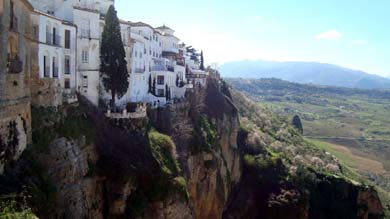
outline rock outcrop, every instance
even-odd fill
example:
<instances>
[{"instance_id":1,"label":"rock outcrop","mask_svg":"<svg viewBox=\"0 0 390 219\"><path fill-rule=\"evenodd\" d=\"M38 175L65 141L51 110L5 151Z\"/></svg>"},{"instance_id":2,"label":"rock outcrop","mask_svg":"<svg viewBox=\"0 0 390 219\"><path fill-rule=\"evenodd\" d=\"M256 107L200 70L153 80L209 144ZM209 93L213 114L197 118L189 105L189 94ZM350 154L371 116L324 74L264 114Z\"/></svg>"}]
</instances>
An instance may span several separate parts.
<instances>
[{"instance_id":1,"label":"rock outcrop","mask_svg":"<svg viewBox=\"0 0 390 219\"><path fill-rule=\"evenodd\" d=\"M333 159L321 157L324 152L314 150L292 129L281 121L258 109L230 91L226 84L215 79L209 79L207 88L198 88L187 94L186 101L148 111L148 119L132 121L109 120L95 107L80 99L80 106L67 106L57 109L33 109L33 144L13 169L8 169L0 185L0 189L15 184L19 184L6 192L21 191L26 187L31 197L29 202L34 212L41 218L108 218L193 219L238 218L291 219L383 219L383 209L375 190L347 179L343 174L344 168ZM324 165L330 163L338 169L331 173L323 173L319 166L311 165L311 158L320 159Z\"/></svg>"}]
</instances>

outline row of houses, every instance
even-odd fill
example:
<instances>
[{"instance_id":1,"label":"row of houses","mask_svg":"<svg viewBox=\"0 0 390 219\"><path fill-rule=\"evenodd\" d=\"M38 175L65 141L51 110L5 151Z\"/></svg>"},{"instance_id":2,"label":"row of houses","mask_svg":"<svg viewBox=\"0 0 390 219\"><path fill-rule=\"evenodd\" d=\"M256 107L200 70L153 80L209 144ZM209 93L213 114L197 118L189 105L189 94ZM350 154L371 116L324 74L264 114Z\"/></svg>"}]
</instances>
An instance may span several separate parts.
<instances>
[{"instance_id":1,"label":"row of houses","mask_svg":"<svg viewBox=\"0 0 390 219\"><path fill-rule=\"evenodd\" d=\"M62 91L63 101L73 97L74 92L78 91L96 105L100 103L107 104L110 98L102 87L99 69L100 65L100 51L101 33L103 32L105 15L109 7L114 4L114 0L30 0L34 10L32 17L33 25L38 32L39 50L39 78L56 78ZM127 93L121 98L116 101L117 105L122 106L130 102L144 102L164 105L168 95L172 98L182 98L186 90L194 83L205 83L205 77L207 73L199 69L199 63L195 62L187 53L185 44L180 44L180 39L174 35L174 30L164 25L156 28L142 22L133 22L120 20L122 38L125 49L130 84ZM155 81L155 85L152 89L149 85Z\"/></svg>"},{"instance_id":2,"label":"row of houses","mask_svg":"<svg viewBox=\"0 0 390 219\"><path fill-rule=\"evenodd\" d=\"M100 71L100 51L101 33L103 32L105 15L109 7L114 4L114 0L1 0L0 5L0 154L0 175L7 160L16 159L31 141L31 106L58 106L66 102L78 101L75 97L77 91L96 105L107 104L111 98L102 87ZM127 93L116 101L118 107L124 106L130 103L148 103L154 106L164 106L169 99L182 98L187 89L191 89L194 85L205 85L207 75L205 71L200 70L199 63L188 54L186 47L175 34L174 30L164 25L160 27L155 28L145 23L120 20L120 24L129 75L129 87Z\"/></svg>"}]
</instances>

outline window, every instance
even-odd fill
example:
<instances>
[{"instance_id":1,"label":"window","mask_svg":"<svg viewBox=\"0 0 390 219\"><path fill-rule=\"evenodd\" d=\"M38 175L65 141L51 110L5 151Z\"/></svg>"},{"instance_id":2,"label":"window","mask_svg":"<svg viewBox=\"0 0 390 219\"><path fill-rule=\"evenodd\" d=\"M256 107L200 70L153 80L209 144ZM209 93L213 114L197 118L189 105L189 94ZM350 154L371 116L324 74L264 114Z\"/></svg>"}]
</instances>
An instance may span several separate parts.
<instances>
[{"instance_id":1,"label":"window","mask_svg":"<svg viewBox=\"0 0 390 219\"><path fill-rule=\"evenodd\" d=\"M84 63L88 63L89 61L89 52L87 50L83 50L82 53L82 62Z\"/></svg>"},{"instance_id":2,"label":"window","mask_svg":"<svg viewBox=\"0 0 390 219\"><path fill-rule=\"evenodd\" d=\"M71 33L70 30L65 30L65 47L66 49L70 49L70 37Z\"/></svg>"},{"instance_id":3,"label":"window","mask_svg":"<svg viewBox=\"0 0 390 219\"><path fill-rule=\"evenodd\" d=\"M64 84L64 88L66 89L70 89L70 80L67 78L66 77Z\"/></svg>"},{"instance_id":4,"label":"window","mask_svg":"<svg viewBox=\"0 0 390 219\"><path fill-rule=\"evenodd\" d=\"M69 56L65 56L65 63L64 61L65 65L65 69L64 73L69 75L70 73L70 67L71 69L70 61L70 57Z\"/></svg>"},{"instance_id":5,"label":"window","mask_svg":"<svg viewBox=\"0 0 390 219\"><path fill-rule=\"evenodd\" d=\"M164 93L165 95L164 89L158 89L157 91L157 95L160 97L164 97L165 96Z\"/></svg>"},{"instance_id":6,"label":"window","mask_svg":"<svg viewBox=\"0 0 390 219\"><path fill-rule=\"evenodd\" d=\"M162 85L164 84L164 76L157 76L157 84Z\"/></svg>"},{"instance_id":7,"label":"window","mask_svg":"<svg viewBox=\"0 0 390 219\"><path fill-rule=\"evenodd\" d=\"M53 57L52 62L52 67L53 65L52 72L53 70L52 74L53 72L53 77L58 77L58 70L57 61L56 57Z\"/></svg>"},{"instance_id":8,"label":"window","mask_svg":"<svg viewBox=\"0 0 390 219\"><path fill-rule=\"evenodd\" d=\"M88 88L88 77L89 76L85 75L83 77L82 83L84 88Z\"/></svg>"},{"instance_id":9,"label":"window","mask_svg":"<svg viewBox=\"0 0 390 219\"><path fill-rule=\"evenodd\" d=\"M48 58L49 57L45 56L43 58L44 74L44 77L50 77L50 66L48 64Z\"/></svg>"},{"instance_id":10,"label":"window","mask_svg":"<svg viewBox=\"0 0 390 219\"><path fill-rule=\"evenodd\" d=\"M54 26L52 34L53 40L54 41L52 41L54 45L58 45L56 34L56 29Z\"/></svg>"},{"instance_id":11,"label":"window","mask_svg":"<svg viewBox=\"0 0 390 219\"><path fill-rule=\"evenodd\" d=\"M81 38L88 38L92 37L90 35L90 24L89 20L83 20L81 21L80 30L80 34Z\"/></svg>"}]
</instances>

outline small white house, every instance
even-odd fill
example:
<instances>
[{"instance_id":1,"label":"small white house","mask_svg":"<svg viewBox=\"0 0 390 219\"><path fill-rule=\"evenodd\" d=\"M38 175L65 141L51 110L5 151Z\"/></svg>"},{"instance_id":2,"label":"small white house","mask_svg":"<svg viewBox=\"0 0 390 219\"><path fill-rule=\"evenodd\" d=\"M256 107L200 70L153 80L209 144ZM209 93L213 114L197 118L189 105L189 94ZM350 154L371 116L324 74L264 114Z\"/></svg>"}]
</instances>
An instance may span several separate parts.
<instances>
[{"instance_id":1,"label":"small white house","mask_svg":"<svg viewBox=\"0 0 390 219\"><path fill-rule=\"evenodd\" d=\"M58 79L58 82L62 90L63 94L69 94L75 91L76 83L76 35L77 27L69 22L61 20L48 14L36 10L34 16L38 23L39 33L38 39L39 43L38 50L39 74L39 78L51 78Z\"/></svg>"}]
</instances>

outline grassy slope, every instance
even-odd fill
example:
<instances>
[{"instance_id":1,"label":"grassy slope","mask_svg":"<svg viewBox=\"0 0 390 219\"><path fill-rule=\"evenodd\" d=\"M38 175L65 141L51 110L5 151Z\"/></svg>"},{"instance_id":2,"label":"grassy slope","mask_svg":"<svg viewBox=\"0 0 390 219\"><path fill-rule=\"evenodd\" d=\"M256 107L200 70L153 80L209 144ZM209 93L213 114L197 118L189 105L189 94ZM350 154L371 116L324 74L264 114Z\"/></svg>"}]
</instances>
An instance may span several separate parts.
<instances>
[{"instance_id":1,"label":"grassy slope","mask_svg":"<svg viewBox=\"0 0 390 219\"><path fill-rule=\"evenodd\" d=\"M356 149L352 152L363 152L359 155L367 156L371 159L376 159L383 163L385 169L390 170L390 91L372 91L341 88L321 87L291 83L273 79L265 80L256 80L252 81L235 79L233 80L227 80L237 89L244 92L257 101L259 105L270 108L274 112L280 115L284 115L290 118L295 115L299 115L303 123L305 136L321 139L333 143Z\"/></svg>"},{"instance_id":2,"label":"grassy slope","mask_svg":"<svg viewBox=\"0 0 390 219\"><path fill-rule=\"evenodd\" d=\"M361 173L378 173L382 176L372 181L389 190L388 184L390 176L390 91L368 91L352 89L344 89L320 87L309 85L300 85L277 80L259 80L253 81L234 79L228 81L234 87L243 92L258 102L258 106L270 109L278 114L283 115L290 119L295 115L299 115L303 121L305 135L310 138L310 142L320 149L327 151L334 155L344 164ZM390 205L390 197L388 191L378 188L382 200L385 206ZM382 185L387 183L387 187Z\"/></svg>"}]
</instances>

